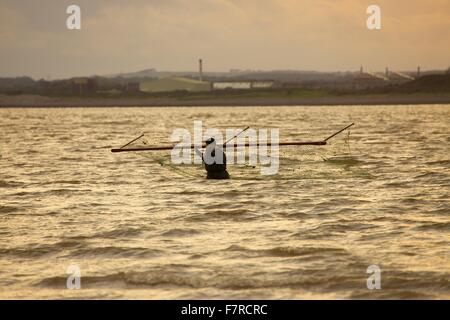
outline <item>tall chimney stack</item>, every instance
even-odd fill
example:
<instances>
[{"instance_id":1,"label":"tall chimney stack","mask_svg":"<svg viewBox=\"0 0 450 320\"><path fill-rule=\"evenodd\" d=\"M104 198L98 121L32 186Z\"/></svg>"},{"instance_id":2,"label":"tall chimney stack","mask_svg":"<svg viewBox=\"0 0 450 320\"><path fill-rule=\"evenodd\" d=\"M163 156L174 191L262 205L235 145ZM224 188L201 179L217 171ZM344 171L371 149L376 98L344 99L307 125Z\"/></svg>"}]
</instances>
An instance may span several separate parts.
<instances>
[{"instance_id":1,"label":"tall chimney stack","mask_svg":"<svg viewBox=\"0 0 450 320\"><path fill-rule=\"evenodd\" d=\"M388 67L386 67L385 72L386 79L387 78L389 78L389 71Z\"/></svg>"},{"instance_id":2,"label":"tall chimney stack","mask_svg":"<svg viewBox=\"0 0 450 320\"><path fill-rule=\"evenodd\" d=\"M202 81L203 81L203 66L202 59L199 59L199 80Z\"/></svg>"},{"instance_id":3,"label":"tall chimney stack","mask_svg":"<svg viewBox=\"0 0 450 320\"><path fill-rule=\"evenodd\" d=\"M420 77L421 73L421 70L420 66L418 66L417 71L417 77Z\"/></svg>"}]
</instances>

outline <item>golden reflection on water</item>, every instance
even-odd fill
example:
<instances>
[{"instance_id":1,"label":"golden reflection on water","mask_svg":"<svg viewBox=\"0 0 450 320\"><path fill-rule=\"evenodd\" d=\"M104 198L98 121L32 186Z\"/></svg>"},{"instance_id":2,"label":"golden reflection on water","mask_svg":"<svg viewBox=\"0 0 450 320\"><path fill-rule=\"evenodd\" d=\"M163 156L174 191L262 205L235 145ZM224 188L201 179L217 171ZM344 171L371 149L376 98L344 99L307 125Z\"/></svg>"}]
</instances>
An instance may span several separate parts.
<instances>
[{"instance_id":1,"label":"golden reflection on water","mask_svg":"<svg viewBox=\"0 0 450 320\"><path fill-rule=\"evenodd\" d=\"M0 298L271 298L449 298L448 281L450 271L449 248L450 123L450 105L432 106L394 106L238 108L146 108L0 109L0 173ZM230 166L231 181L205 181L202 167L189 166L177 171L167 163L167 155L112 154L108 151L145 131L149 144L168 144L171 131L179 127L191 130L194 120L203 120L205 127L242 128L248 125L255 128L280 128L281 141L321 139L350 122L357 123L351 132L351 157L335 158L323 151L329 161L318 159L303 162L298 148L283 149L280 171L276 177L260 177L257 168ZM367 266L377 264L382 270L382 290L374 292L366 288ZM82 290L66 290L67 267L72 264L80 266Z\"/></svg>"}]
</instances>

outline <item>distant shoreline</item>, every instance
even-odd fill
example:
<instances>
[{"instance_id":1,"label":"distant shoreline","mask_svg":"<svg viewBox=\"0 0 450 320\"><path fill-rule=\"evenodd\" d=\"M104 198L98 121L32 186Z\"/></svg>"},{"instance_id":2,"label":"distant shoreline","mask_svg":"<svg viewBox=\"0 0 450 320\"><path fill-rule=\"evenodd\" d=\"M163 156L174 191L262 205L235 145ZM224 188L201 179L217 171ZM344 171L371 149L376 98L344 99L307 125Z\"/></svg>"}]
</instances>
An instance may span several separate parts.
<instances>
[{"instance_id":1,"label":"distant shoreline","mask_svg":"<svg viewBox=\"0 0 450 320\"><path fill-rule=\"evenodd\" d=\"M450 104L450 94L423 94L383 95L349 95L310 97L254 97L250 96L246 97L234 97L230 96L216 97L206 97L202 98L194 97L175 98L173 97L119 97L113 98L91 97L50 97L34 95L0 95L0 108L41 107L178 107L201 106L317 106L350 105L408 105L431 104Z\"/></svg>"}]
</instances>

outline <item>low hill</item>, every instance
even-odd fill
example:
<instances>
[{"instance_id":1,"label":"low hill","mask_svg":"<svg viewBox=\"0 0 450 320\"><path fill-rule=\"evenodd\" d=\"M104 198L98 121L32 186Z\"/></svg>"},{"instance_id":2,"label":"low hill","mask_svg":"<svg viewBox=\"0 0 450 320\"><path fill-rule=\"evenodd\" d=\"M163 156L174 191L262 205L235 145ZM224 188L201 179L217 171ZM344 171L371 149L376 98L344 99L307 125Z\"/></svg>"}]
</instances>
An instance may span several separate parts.
<instances>
[{"instance_id":1,"label":"low hill","mask_svg":"<svg viewBox=\"0 0 450 320\"><path fill-rule=\"evenodd\" d=\"M420 77L416 79L401 86L401 88L408 91L419 92L450 92L450 74L442 74L438 75L429 75Z\"/></svg>"}]
</instances>

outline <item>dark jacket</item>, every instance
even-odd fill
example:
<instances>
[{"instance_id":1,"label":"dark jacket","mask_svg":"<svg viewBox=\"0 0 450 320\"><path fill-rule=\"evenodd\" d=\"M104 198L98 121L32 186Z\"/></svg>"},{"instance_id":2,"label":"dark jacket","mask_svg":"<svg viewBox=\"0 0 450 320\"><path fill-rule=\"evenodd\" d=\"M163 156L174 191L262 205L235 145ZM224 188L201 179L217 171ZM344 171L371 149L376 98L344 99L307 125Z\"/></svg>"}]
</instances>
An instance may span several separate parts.
<instances>
[{"instance_id":1,"label":"dark jacket","mask_svg":"<svg viewBox=\"0 0 450 320\"><path fill-rule=\"evenodd\" d=\"M216 148L218 152L222 152L222 161L220 161L217 164L215 160L212 164L208 164L204 159L204 153L202 157L202 158L205 165L205 168L207 172L207 178L210 179L229 179L229 175L226 169L226 154L224 153L222 148ZM214 148L211 152L211 157L215 157L216 151ZM209 151L204 151L207 152Z\"/></svg>"}]
</instances>

